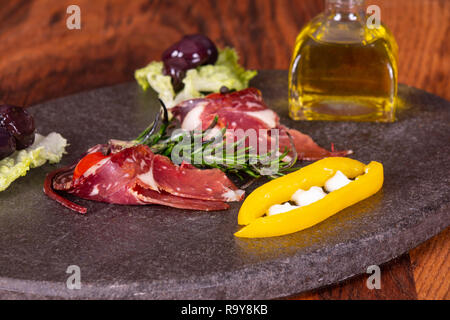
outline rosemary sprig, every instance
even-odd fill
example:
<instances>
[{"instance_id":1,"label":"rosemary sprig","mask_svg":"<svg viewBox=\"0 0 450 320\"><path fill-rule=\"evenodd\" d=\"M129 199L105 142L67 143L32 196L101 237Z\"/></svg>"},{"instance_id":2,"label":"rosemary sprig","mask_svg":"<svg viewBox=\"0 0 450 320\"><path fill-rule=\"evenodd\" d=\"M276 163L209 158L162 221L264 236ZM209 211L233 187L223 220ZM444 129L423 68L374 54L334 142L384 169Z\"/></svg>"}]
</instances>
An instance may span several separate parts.
<instances>
[{"instance_id":1,"label":"rosemary sprig","mask_svg":"<svg viewBox=\"0 0 450 320\"><path fill-rule=\"evenodd\" d=\"M218 116L215 117L211 124L206 130L198 131L185 132L173 137L168 134L168 129L172 128L172 122L168 120L168 113L164 103L160 100L161 106L161 110L157 115L154 123L141 133L134 143L148 145L154 153L170 157L175 147L181 150L181 159L185 162L193 164L196 168L216 168L228 174L234 174L242 180L246 176L256 179L266 175L270 178L276 178L282 176L287 173L293 171L293 166L297 160L297 155L293 146L294 154L290 162L284 161L290 150L286 148L283 154L277 156L269 152L263 155L258 155L254 153L252 147L245 144L247 137L244 137L230 144L225 139L227 128L223 128L215 135L211 137L211 129L216 127L218 120ZM290 139L292 147L294 142L287 132Z\"/></svg>"},{"instance_id":2,"label":"rosemary sprig","mask_svg":"<svg viewBox=\"0 0 450 320\"><path fill-rule=\"evenodd\" d=\"M169 127L170 123L168 119L168 112L166 107L164 103L159 99L161 107L160 111L158 112L154 121L152 125L151 125L140 134L134 141L135 144L142 144L150 146L154 145L160 141L165 135L168 127Z\"/></svg>"}]
</instances>

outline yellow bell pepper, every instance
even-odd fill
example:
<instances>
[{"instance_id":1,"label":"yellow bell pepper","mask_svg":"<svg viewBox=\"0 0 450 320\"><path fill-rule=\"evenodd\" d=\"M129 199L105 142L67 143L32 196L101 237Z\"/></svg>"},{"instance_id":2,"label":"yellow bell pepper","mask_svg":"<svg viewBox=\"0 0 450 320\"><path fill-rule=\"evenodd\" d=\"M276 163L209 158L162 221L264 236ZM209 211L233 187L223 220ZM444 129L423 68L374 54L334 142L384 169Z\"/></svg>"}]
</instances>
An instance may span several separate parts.
<instances>
[{"instance_id":1,"label":"yellow bell pepper","mask_svg":"<svg viewBox=\"0 0 450 320\"><path fill-rule=\"evenodd\" d=\"M372 162L367 166L358 161L347 158L333 157L318 161L295 172L274 180L260 187L250 194L244 202L238 216L238 224L247 225L234 235L238 237L255 238L278 236L292 233L303 230L321 222L340 211L374 194L380 190L383 184L384 177L382 163ZM307 190L314 186L324 186L325 182L336 174L338 170L342 172L350 179L357 178L355 180L340 189L327 194L324 198L309 205L276 215L262 217L271 206L289 201L292 195L299 189Z\"/></svg>"}]
</instances>

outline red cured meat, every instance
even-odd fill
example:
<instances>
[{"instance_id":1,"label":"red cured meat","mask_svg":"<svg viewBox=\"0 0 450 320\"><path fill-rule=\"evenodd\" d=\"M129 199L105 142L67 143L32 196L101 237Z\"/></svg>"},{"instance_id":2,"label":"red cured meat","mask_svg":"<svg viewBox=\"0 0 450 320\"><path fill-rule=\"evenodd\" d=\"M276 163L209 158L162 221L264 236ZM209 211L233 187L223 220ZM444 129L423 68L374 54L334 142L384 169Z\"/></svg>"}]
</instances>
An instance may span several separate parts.
<instances>
[{"instance_id":1,"label":"red cured meat","mask_svg":"<svg viewBox=\"0 0 450 320\"><path fill-rule=\"evenodd\" d=\"M278 115L265 104L260 91L254 88L249 88L241 91L225 94L213 94L201 99L197 99L186 101L171 109L172 114L180 121L183 129L189 130L200 129L204 130L208 128L216 116L218 116L218 122L217 127L221 128L249 130L254 129L260 135L259 130L264 129L268 130L273 129L279 129L279 149L282 154L285 150L285 148L292 149L289 137L287 133L291 134L295 148L300 160L316 160L332 156L344 156L350 154L352 151L329 151L321 147L314 142L311 137L302 133L298 130L286 128L280 124ZM267 143L270 147L270 135L263 133L263 137L258 136L259 141L268 139Z\"/></svg>"},{"instance_id":2,"label":"red cured meat","mask_svg":"<svg viewBox=\"0 0 450 320\"><path fill-rule=\"evenodd\" d=\"M285 148L290 149L291 145L290 140L288 134L292 137L297 154L299 159L311 161L319 160L328 157L336 157L345 156L350 154L353 152L350 150L338 151L329 151L323 148L316 144L310 136L304 134L299 131L294 129L290 129L283 126L280 126L281 131L280 132L279 140L280 150L284 152Z\"/></svg>"},{"instance_id":3,"label":"red cured meat","mask_svg":"<svg viewBox=\"0 0 450 320\"><path fill-rule=\"evenodd\" d=\"M245 130L250 129L268 129L275 128L279 122L279 116L264 104L261 93L256 88L251 88L240 91L227 94L213 94L201 99L188 100L171 109L171 112L181 121L183 129L191 130L198 129L206 130L217 115L219 118L218 127L226 127L229 129L241 129Z\"/></svg>"},{"instance_id":4,"label":"red cured meat","mask_svg":"<svg viewBox=\"0 0 450 320\"><path fill-rule=\"evenodd\" d=\"M119 150L121 148L110 148L116 151L90 168L77 179L73 180L73 166L47 176L45 192L52 198L66 206L79 212L86 211L56 194L54 190L65 191L85 199L102 202L127 205L160 204L177 208L211 211L228 209L228 205L224 202L238 201L243 198L244 192L240 190L218 169L200 170L191 166L176 166L166 157L154 154L147 146L140 145ZM96 151L100 149L94 147L89 151Z\"/></svg>"},{"instance_id":5,"label":"red cured meat","mask_svg":"<svg viewBox=\"0 0 450 320\"><path fill-rule=\"evenodd\" d=\"M207 211L214 211L225 210L229 208L229 205L223 202L217 201L208 201L195 199L185 198L177 196L172 195L166 192L158 192L148 189L141 187L137 184L132 190L136 197L140 200L145 204L156 204L168 206L181 209L185 209Z\"/></svg>"},{"instance_id":6,"label":"red cured meat","mask_svg":"<svg viewBox=\"0 0 450 320\"><path fill-rule=\"evenodd\" d=\"M203 170L195 168L190 168L175 166L167 157L159 156L155 156L153 164L153 175L155 183L163 190L173 195L190 198L203 200L222 201L228 202L239 201L242 199L244 192L236 189L234 185L220 169L213 169ZM198 192L200 188L203 192Z\"/></svg>"}]
</instances>

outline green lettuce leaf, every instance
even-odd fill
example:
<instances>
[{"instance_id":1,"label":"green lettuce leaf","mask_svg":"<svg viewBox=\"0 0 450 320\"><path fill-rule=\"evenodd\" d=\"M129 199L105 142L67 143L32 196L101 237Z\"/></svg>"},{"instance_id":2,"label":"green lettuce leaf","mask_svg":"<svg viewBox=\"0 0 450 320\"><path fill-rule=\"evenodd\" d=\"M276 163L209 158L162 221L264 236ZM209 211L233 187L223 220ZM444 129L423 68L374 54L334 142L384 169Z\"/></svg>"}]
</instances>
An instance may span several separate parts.
<instances>
[{"instance_id":1,"label":"green lettuce leaf","mask_svg":"<svg viewBox=\"0 0 450 320\"><path fill-rule=\"evenodd\" d=\"M135 77L140 86L145 90L151 87L158 93L159 97L166 105L168 107L173 104L175 93L171 81L171 77L163 74L163 63L155 61L143 68L135 71Z\"/></svg>"},{"instance_id":2,"label":"green lettuce leaf","mask_svg":"<svg viewBox=\"0 0 450 320\"><path fill-rule=\"evenodd\" d=\"M65 151L67 144L67 140L57 133L52 133L45 137L39 134L36 134L34 144L25 150L17 151L12 155L0 161L0 191L6 190L10 185L14 181L22 176L25 176L30 169L41 166L48 161L51 163L59 163Z\"/></svg>"},{"instance_id":3,"label":"green lettuce leaf","mask_svg":"<svg viewBox=\"0 0 450 320\"><path fill-rule=\"evenodd\" d=\"M188 71L184 80L184 89L176 95L172 86L170 77L163 75L163 62L153 62L144 68L140 69L135 72L135 77L140 86L145 90L151 87L159 94L159 98L170 108L185 100L204 97L204 93L219 92L224 85L231 90L241 90L247 88L251 79L257 75L257 71L246 70L238 64L239 57L236 51L230 47L219 51L218 59L215 65L208 65L199 67Z\"/></svg>"},{"instance_id":4,"label":"green lettuce leaf","mask_svg":"<svg viewBox=\"0 0 450 320\"><path fill-rule=\"evenodd\" d=\"M247 88L250 80L254 78L257 74L257 71L253 70L246 70L238 64L239 59L239 55L234 49L230 48L226 48L221 50L217 60L216 66L222 66L226 67L233 72L236 78L238 78L241 83L241 87L231 88L229 89L241 90Z\"/></svg>"}]
</instances>

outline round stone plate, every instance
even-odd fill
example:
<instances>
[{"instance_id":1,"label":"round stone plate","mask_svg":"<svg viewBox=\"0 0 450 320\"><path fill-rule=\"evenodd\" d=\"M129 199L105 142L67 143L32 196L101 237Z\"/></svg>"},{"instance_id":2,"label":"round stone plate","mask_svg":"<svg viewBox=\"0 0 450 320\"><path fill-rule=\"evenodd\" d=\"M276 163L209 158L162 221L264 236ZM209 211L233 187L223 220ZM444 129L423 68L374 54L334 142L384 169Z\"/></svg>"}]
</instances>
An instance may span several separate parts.
<instances>
[{"instance_id":1,"label":"round stone plate","mask_svg":"<svg viewBox=\"0 0 450 320\"><path fill-rule=\"evenodd\" d=\"M237 215L240 204L235 202L228 211L208 213L174 209L156 205L136 207L106 204L73 199L88 208L88 215L76 214L46 197L42 191L45 175L56 168L73 162L92 145L105 142L110 138L133 139L153 120L158 104L153 94L144 94L134 82L91 91L51 101L31 108L40 133L60 132L71 143L60 165L47 165L33 170L0 195L0 286L3 296L55 298L218 299L260 299L282 297L334 283L366 271L368 266L381 264L413 248L449 226L450 166L450 103L426 92L402 85L398 88L402 106L398 113L399 122L391 124L331 122L294 122L287 117L287 73L282 71L262 71L252 84L261 90L268 105L280 114L282 123L310 135L321 145L328 148L333 142L337 149L353 149L355 158L367 163L373 160L383 162L385 169L385 183L382 191L370 198L345 210L308 230L285 236L263 239L239 239L232 235L238 230ZM79 266L81 290L71 290L66 287L72 281L73 270L68 266Z\"/></svg>"}]
</instances>

